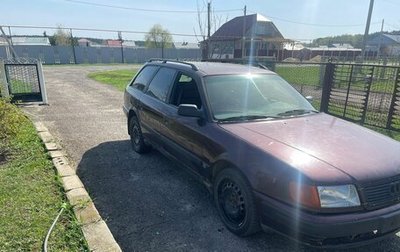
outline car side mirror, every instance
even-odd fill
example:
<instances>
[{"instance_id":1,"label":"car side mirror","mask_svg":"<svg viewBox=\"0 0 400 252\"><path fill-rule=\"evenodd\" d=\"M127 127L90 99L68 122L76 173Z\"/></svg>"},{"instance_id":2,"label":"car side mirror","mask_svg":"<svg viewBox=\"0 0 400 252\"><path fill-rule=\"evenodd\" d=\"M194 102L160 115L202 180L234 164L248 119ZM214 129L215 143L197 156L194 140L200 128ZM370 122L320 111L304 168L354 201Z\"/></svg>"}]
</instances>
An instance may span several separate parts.
<instances>
[{"instance_id":1,"label":"car side mirror","mask_svg":"<svg viewBox=\"0 0 400 252\"><path fill-rule=\"evenodd\" d=\"M196 117L200 118L202 116L202 112L198 109L196 105L192 104L180 104L178 108L178 115L189 117Z\"/></svg>"},{"instance_id":2,"label":"car side mirror","mask_svg":"<svg viewBox=\"0 0 400 252\"><path fill-rule=\"evenodd\" d=\"M313 101L313 96L307 96L305 97L309 103L312 103Z\"/></svg>"}]
</instances>

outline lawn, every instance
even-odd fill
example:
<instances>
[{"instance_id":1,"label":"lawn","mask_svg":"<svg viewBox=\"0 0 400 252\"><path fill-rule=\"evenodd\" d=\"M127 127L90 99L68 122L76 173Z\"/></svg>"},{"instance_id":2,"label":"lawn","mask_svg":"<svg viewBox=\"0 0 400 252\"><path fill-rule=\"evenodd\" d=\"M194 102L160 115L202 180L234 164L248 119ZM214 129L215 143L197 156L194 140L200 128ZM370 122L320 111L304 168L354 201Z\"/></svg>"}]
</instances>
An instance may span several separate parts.
<instances>
[{"instance_id":1,"label":"lawn","mask_svg":"<svg viewBox=\"0 0 400 252\"><path fill-rule=\"evenodd\" d=\"M304 65L282 64L277 64L274 71L278 74L288 82L292 84L316 86L320 86L320 74L324 75L325 67L321 66L315 65Z\"/></svg>"},{"instance_id":2,"label":"lawn","mask_svg":"<svg viewBox=\"0 0 400 252\"><path fill-rule=\"evenodd\" d=\"M0 99L0 224L0 251L41 251L44 239L48 230L63 204L67 202L54 168L32 124L18 108L4 100ZM48 251L89 251L79 225L73 214L71 206L67 205L67 209L63 212L50 237Z\"/></svg>"},{"instance_id":3,"label":"lawn","mask_svg":"<svg viewBox=\"0 0 400 252\"><path fill-rule=\"evenodd\" d=\"M277 73L287 81L292 84L300 85L321 86L326 67L313 64L277 64L274 71ZM372 91L392 94L394 86L395 72L395 68L388 68L384 72L382 68L376 68L370 89ZM363 68L359 72L354 70L352 77L352 89L357 90L367 90L367 78L370 73L367 68ZM337 86L340 88L347 89L349 83L350 73L350 65L338 65L335 75L337 79Z\"/></svg>"},{"instance_id":4,"label":"lawn","mask_svg":"<svg viewBox=\"0 0 400 252\"><path fill-rule=\"evenodd\" d=\"M88 77L102 83L109 84L116 87L118 90L122 91L126 88L127 84L131 81L135 74L136 74L137 70L133 69L133 70L129 69L126 69L122 70L116 70L106 71L96 72L88 74Z\"/></svg>"}]
</instances>

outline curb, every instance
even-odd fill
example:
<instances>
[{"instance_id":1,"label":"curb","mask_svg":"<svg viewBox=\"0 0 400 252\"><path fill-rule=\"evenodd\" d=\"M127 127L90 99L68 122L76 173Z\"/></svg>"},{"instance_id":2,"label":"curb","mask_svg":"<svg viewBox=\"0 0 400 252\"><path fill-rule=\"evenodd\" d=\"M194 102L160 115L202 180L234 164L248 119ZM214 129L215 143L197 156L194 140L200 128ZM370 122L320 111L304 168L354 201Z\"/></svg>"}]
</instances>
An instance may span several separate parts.
<instances>
[{"instance_id":1,"label":"curb","mask_svg":"<svg viewBox=\"0 0 400 252\"><path fill-rule=\"evenodd\" d=\"M107 225L98 212L93 202L80 179L76 174L75 170L71 167L65 154L44 125L40 122L36 122L34 125L50 156L59 176L60 176L68 201L73 207L74 212L77 219L80 222L82 231L87 242L90 251L101 251L118 252L122 251L121 249L115 240Z\"/></svg>"}]
</instances>

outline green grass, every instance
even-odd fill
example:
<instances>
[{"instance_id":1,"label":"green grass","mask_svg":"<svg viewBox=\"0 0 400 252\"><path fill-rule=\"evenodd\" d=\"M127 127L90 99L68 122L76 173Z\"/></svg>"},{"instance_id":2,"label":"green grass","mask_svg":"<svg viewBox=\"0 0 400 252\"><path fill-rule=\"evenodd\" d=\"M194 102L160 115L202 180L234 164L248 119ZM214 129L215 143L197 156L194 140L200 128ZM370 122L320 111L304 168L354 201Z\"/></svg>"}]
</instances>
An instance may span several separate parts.
<instances>
[{"instance_id":1,"label":"green grass","mask_svg":"<svg viewBox=\"0 0 400 252\"><path fill-rule=\"evenodd\" d=\"M122 91L126 88L127 84L131 81L135 74L136 74L137 70L125 69L123 70L118 70L104 71L96 72L88 74L88 77L102 83L108 84L114 86L119 90Z\"/></svg>"},{"instance_id":2,"label":"green grass","mask_svg":"<svg viewBox=\"0 0 400 252\"><path fill-rule=\"evenodd\" d=\"M288 82L292 84L300 85L304 85L319 86L320 82L320 66L310 65L300 66L302 65L283 65L277 64L275 68L276 73L278 74ZM324 73L324 69L322 69L322 73Z\"/></svg>"},{"instance_id":3,"label":"green grass","mask_svg":"<svg viewBox=\"0 0 400 252\"><path fill-rule=\"evenodd\" d=\"M24 82L23 80L13 79L10 82L11 89L11 93L14 94L31 93L32 91L32 84L30 83Z\"/></svg>"},{"instance_id":4,"label":"green grass","mask_svg":"<svg viewBox=\"0 0 400 252\"><path fill-rule=\"evenodd\" d=\"M43 241L47 232L63 203L67 202L54 168L32 124L22 113L18 108L4 100L0 99L0 203L0 251L41 251ZM70 206L68 206L57 223L50 238L48 247L50 251L88 251L87 246L79 225L74 216Z\"/></svg>"}]
</instances>

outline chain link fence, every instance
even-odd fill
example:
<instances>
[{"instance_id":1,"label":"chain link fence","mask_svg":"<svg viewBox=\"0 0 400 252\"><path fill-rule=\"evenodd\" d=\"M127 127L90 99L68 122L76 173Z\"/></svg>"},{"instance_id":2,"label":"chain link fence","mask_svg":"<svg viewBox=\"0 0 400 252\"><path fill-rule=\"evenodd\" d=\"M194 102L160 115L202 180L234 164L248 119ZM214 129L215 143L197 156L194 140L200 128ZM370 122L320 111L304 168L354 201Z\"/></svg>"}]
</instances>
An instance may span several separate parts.
<instances>
[{"instance_id":1,"label":"chain link fence","mask_svg":"<svg viewBox=\"0 0 400 252\"><path fill-rule=\"evenodd\" d=\"M1 61L0 80L3 84L2 93L3 96L11 96L12 101L36 102L40 102L47 103L47 99L45 90L44 81L41 64L40 60L27 58L12 58L5 60Z\"/></svg>"},{"instance_id":2,"label":"chain link fence","mask_svg":"<svg viewBox=\"0 0 400 252\"><path fill-rule=\"evenodd\" d=\"M326 63L295 63L281 62L275 64L275 72L287 81L297 90L305 97L312 96L313 100L313 104L316 109L320 109L320 102L322 94L322 89L324 80Z\"/></svg>"}]
</instances>

